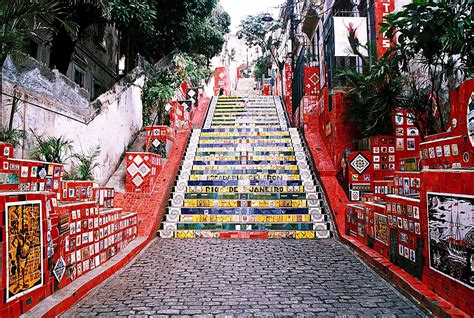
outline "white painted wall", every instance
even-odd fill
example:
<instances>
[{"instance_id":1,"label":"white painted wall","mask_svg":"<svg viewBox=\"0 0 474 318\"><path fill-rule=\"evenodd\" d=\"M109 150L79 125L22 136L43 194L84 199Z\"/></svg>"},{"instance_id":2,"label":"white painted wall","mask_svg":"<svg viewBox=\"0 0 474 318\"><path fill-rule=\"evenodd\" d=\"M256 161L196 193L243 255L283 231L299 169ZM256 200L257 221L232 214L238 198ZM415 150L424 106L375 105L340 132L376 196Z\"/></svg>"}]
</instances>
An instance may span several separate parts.
<instances>
[{"instance_id":1,"label":"white painted wall","mask_svg":"<svg viewBox=\"0 0 474 318\"><path fill-rule=\"evenodd\" d=\"M100 184L104 184L119 163L120 158L127 146L142 127L142 113L141 88L144 83L144 75L137 75L135 80L131 83L118 83L98 98L101 104L99 113L90 104L87 109L62 104L57 98L53 99L44 94L37 93L14 82L22 100L19 114L15 115L14 127L26 130L33 129L35 133L50 136L63 136L74 141L73 142L75 152L87 151L100 145L101 151L98 161L101 166L95 170L95 179ZM31 135L22 146L17 147L15 155L18 158L28 158L29 151L34 145ZM10 117L9 96L3 95L3 106L1 111L2 123L7 124ZM30 70L31 74L22 74L22 79L38 81L39 73L35 70ZM13 90L13 82L3 81L3 92L10 95ZM47 83L46 79L40 82ZM58 95L63 94L59 90Z\"/></svg>"}]
</instances>

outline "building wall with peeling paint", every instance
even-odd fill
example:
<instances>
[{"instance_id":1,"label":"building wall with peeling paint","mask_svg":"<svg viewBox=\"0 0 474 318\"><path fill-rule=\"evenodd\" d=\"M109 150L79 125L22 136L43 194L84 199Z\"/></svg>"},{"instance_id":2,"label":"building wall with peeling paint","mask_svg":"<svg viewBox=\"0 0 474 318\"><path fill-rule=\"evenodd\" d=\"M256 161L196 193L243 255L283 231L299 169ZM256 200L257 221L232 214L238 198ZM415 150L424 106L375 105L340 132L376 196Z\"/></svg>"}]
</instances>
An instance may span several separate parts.
<instances>
[{"instance_id":1,"label":"building wall with peeling paint","mask_svg":"<svg viewBox=\"0 0 474 318\"><path fill-rule=\"evenodd\" d=\"M142 126L142 113L141 88L144 83L144 75L137 69L116 84L108 91L100 96L92 103L88 101L88 93L83 89L63 75L51 70L33 59L20 61L14 62L8 60L5 64L3 70L3 87L1 115L1 120L4 125L8 125L11 106L11 97L15 90L20 99L19 106L19 111L15 114L13 127L24 130L28 132L28 138L17 147L15 156L21 158L29 158L29 152L34 146L34 141L30 129L37 134L48 136L62 136L73 141L74 152L86 152L100 145L101 150L98 160L100 167L95 169L95 179L100 184L104 184L120 162L121 157L129 144L140 130Z\"/></svg>"}]
</instances>

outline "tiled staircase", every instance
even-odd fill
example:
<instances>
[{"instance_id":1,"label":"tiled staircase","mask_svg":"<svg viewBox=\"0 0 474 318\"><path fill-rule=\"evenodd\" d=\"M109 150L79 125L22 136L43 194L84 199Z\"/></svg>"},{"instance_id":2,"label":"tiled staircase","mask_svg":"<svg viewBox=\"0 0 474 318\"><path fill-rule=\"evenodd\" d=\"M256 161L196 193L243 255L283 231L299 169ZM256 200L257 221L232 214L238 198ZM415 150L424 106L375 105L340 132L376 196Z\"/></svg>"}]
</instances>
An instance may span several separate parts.
<instances>
[{"instance_id":1,"label":"tiled staircase","mask_svg":"<svg viewBox=\"0 0 474 318\"><path fill-rule=\"evenodd\" d=\"M331 236L331 224L325 210L322 206L322 196L311 172L298 131L292 127L288 129L282 105L278 98L260 96L247 98L213 98L203 129L194 129L192 133L164 222L159 236L166 238L228 237L243 238L327 238Z\"/></svg>"}]
</instances>

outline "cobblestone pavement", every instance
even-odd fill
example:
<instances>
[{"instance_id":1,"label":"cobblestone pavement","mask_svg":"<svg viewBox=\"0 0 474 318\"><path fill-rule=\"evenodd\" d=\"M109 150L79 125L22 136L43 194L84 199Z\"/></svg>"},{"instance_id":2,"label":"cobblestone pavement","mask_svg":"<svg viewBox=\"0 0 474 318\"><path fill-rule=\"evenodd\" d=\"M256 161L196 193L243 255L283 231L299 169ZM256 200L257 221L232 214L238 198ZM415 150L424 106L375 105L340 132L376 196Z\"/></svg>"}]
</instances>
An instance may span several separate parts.
<instances>
[{"instance_id":1,"label":"cobblestone pavement","mask_svg":"<svg viewBox=\"0 0 474 318\"><path fill-rule=\"evenodd\" d=\"M111 316L148 316L175 315L260 316L329 316L344 315L413 317L425 315L422 311L383 280L336 240L230 240L198 239L191 240L157 239L133 264L100 286L63 316L68 317Z\"/></svg>"}]
</instances>

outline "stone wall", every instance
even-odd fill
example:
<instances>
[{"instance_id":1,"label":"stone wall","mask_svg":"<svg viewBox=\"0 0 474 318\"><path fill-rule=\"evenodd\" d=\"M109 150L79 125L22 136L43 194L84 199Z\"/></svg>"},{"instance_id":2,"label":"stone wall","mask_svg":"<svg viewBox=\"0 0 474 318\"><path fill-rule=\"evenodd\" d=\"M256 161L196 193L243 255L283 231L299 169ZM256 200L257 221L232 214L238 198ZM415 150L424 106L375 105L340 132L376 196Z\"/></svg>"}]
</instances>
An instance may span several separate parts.
<instances>
[{"instance_id":1,"label":"stone wall","mask_svg":"<svg viewBox=\"0 0 474 318\"><path fill-rule=\"evenodd\" d=\"M129 144L142 127L142 113L141 88L144 83L144 77L139 70L135 70L92 103L88 102L87 92L56 71L52 71L34 60L22 61L25 66L19 67L10 61L6 63L3 72L3 88L1 118L3 125L8 124L10 113L11 95L15 89L21 100L19 111L15 116L14 127L28 131L29 135L23 144L17 147L15 156L21 158L28 158L30 149L34 146L32 135L28 130L32 129L37 134L59 137L63 136L74 141L74 152L85 152L100 145L101 151L98 160L101 166L94 171L97 183L104 184L120 162L121 157Z\"/></svg>"}]
</instances>

